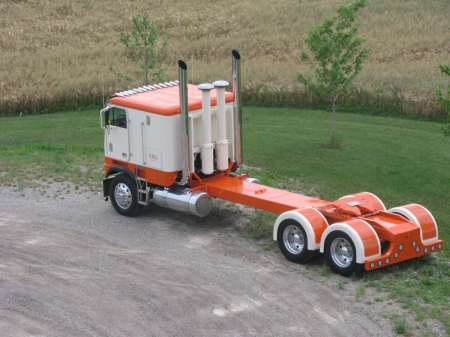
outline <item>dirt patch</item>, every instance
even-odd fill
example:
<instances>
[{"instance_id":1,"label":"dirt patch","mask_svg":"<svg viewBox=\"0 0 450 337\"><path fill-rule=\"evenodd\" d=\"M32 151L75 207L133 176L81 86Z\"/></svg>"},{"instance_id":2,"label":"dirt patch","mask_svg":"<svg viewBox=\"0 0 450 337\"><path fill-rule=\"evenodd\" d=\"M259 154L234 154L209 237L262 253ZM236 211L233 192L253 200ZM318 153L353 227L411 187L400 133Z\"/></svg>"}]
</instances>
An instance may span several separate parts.
<instances>
[{"instance_id":1,"label":"dirt patch","mask_svg":"<svg viewBox=\"0 0 450 337\"><path fill-rule=\"evenodd\" d=\"M239 227L245 224L245 214L251 211L220 203L208 217L201 219L152 206L146 207L138 218L121 217L99 194L80 192L48 197L39 192L27 189L17 192L10 187L0 187L0 332L9 336L395 336L391 319L394 314L405 315L399 305L389 300L387 295L370 288L357 296L359 283L335 274L321 273L321 262L306 266L290 263L276 250L266 251L254 241L244 238ZM437 335L446 335L439 322L429 321L427 331ZM423 331L419 328L412 334L423 335Z\"/></svg>"}]
</instances>

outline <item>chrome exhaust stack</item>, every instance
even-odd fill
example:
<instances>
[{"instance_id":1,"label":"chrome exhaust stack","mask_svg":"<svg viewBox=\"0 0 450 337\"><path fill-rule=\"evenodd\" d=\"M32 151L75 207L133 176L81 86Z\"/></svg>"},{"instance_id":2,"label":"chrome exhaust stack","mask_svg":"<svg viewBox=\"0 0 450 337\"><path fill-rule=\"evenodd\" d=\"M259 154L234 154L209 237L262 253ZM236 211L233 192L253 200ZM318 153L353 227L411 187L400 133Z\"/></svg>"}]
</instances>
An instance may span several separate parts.
<instances>
[{"instance_id":1,"label":"chrome exhaust stack","mask_svg":"<svg viewBox=\"0 0 450 337\"><path fill-rule=\"evenodd\" d=\"M239 170L241 165L242 157L242 148L241 144L242 138L242 128L241 130L242 122L242 115L241 92L241 79L240 60L241 56L236 50L232 50L233 62L232 60L233 82L233 86L234 100L233 109L234 131L234 165L231 171L235 172Z\"/></svg>"},{"instance_id":2,"label":"chrome exhaust stack","mask_svg":"<svg viewBox=\"0 0 450 337\"><path fill-rule=\"evenodd\" d=\"M188 103L187 74L187 66L185 62L181 60L178 61L179 69L179 86L180 108L180 123L181 145L181 169L182 175L180 181L176 183L179 185L185 185L188 183L190 175L190 166L189 139Z\"/></svg>"},{"instance_id":3,"label":"chrome exhaust stack","mask_svg":"<svg viewBox=\"0 0 450 337\"><path fill-rule=\"evenodd\" d=\"M212 197L205 192L191 192L190 188L181 186L179 187L166 188L158 186L153 190L153 200L156 205L170 209L183 212L201 217L208 215L213 207ZM187 66L185 62L178 60L179 70L179 87L180 109L180 123L181 145L181 177L177 184L180 185L186 185L189 181L191 173L190 168L189 134L189 118L188 103Z\"/></svg>"}]
</instances>

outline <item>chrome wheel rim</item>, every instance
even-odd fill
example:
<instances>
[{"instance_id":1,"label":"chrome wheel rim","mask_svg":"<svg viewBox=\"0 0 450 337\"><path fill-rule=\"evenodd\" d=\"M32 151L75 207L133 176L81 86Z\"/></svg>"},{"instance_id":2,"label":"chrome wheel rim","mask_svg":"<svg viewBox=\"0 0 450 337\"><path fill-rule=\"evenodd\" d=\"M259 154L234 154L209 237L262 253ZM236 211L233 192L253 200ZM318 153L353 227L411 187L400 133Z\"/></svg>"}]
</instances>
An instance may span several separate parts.
<instances>
[{"instance_id":1,"label":"chrome wheel rim","mask_svg":"<svg viewBox=\"0 0 450 337\"><path fill-rule=\"evenodd\" d=\"M333 260L336 265L344 268L350 266L353 261L354 257L354 252L350 242L343 238L336 238L332 243L330 247L330 253Z\"/></svg>"},{"instance_id":2,"label":"chrome wheel rim","mask_svg":"<svg viewBox=\"0 0 450 337\"><path fill-rule=\"evenodd\" d=\"M305 238L302 231L301 232L300 228L294 225L290 225L288 226L287 226L283 233L283 239L284 245L289 252L293 254L299 254L304 250L305 244Z\"/></svg>"},{"instance_id":3,"label":"chrome wheel rim","mask_svg":"<svg viewBox=\"0 0 450 337\"><path fill-rule=\"evenodd\" d=\"M117 184L114 190L114 195L117 205L121 208L125 210L129 208L131 206L132 200L132 196L130 188L125 184L124 183L121 183Z\"/></svg>"}]
</instances>

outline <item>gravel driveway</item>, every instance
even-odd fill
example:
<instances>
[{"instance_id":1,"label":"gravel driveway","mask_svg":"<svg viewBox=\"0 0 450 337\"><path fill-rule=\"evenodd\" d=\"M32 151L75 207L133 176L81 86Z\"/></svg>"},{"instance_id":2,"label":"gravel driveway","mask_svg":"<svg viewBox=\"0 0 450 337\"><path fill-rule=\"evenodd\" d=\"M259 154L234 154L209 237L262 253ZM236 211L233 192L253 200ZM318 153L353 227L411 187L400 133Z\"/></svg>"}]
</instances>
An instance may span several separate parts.
<instances>
[{"instance_id":1,"label":"gravel driveway","mask_svg":"<svg viewBox=\"0 0 450 337\"><path fill-rule=\"evenodd\" d=\"M308 267L287 262L278 250L265 251L253 240L245 237L237 224L243 221L242 214L219 206L208 217L201 219L152 206L147 207L137 218L127 218L116 213L109 202L104 202L100 194L85 192L53 198L28 189L18 193L10 187L0 187L0 335L7 336L279 336L395 336L392 323L383 312L403 314L397 304L390 302L386 295L369 287L358 300L355 294L359 283L332 273L321 275L322 261ZM437 334L441 326L435 322Z\"/></svg>"}]
</instances>

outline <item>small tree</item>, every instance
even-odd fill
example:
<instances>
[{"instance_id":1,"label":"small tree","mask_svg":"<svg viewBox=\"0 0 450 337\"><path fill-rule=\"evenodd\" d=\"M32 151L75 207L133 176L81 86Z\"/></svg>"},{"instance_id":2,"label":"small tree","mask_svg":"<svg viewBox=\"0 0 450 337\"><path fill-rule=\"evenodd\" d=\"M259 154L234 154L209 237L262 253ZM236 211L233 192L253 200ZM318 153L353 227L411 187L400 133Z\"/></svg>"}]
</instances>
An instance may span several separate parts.
<instances>
[{"instance_id":1,"label":"small tree","mask_svg":"<svg viewBox=\"0 0 450 337\"><path fill-rule=\"evenodd\" d=\"M139 63L140 70L136 71L136 75L144 77L144 85L149 85L149 77L156 82L160 82L164 80L165 72L163 68L157 69L157 65L161 56L164 55L167 42L164 42L158 53L157 50L157 43L159 31L155 24L150 20L147 13L143 14L139 14L132 17L134 27L130 33L121 32L120 36L120 40L128 49L128 55L130 59ZM128 80L132 80L128 77L115 71L111 65L110 70L117 75Z\"/></svg>"},{"instance_id":2,"label":"small tree","mask_svg":"<svg viewBox=\"0 0 450 337\"><path fill-rule=\"evenodd\" d=\"M330 18L326 18L325 22L321 25L316 25L311 28L308 36L305 41L314 56L312 61L308 53L303 51L301 56L301 60L309 63L314 70L316 79L315 81L309 77L307 78L300 73L297 73L298 80L306 86L315 96L320 97L323 95L331 95L332 111L332 136L331 141L334 145L335 123L335 108L338 95L348 89L353 80L359 73L362 69L362 65L365 60L369 58L371 49L365 48L360 51L360 47L367 39L355 37L359 27L359 23L355 23L355 15L357 11L365 6L366 0L359 0L349 5L340 7L337 16Z\"/></svg>"},{"instance_id":3,"label":"small tree","mask_svg":"<svg viewBox=\"0 0 450 337\"><path fill-rule=\"evenodd\" d=\"M450 112L450 84L447 89L447 95L445 96L439 88L436 90L437 98L438 102L448 111L446 112ZM446 65L439 65L440 72L449 76L450 76L450 66ZM448 123L442 127L445 136L450 136L450 117L449 119L449 123Z\"/></svg>"}]
</instances>

